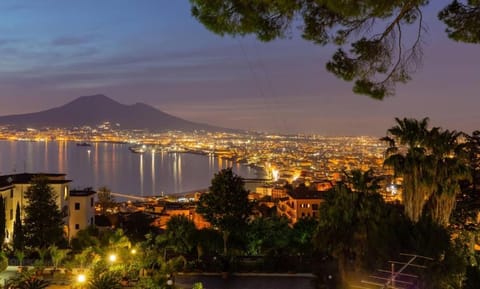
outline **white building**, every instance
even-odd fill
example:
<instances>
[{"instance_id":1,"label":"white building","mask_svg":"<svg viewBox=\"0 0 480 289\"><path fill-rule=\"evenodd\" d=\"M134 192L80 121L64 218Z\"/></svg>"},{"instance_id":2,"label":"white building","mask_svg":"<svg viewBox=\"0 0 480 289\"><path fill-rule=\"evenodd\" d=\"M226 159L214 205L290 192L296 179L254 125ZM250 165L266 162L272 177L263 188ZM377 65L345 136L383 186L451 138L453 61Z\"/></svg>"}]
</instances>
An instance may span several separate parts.
<instances>
[{"instance_id":1,"label":"white building","mask_svg":"<svg viewBox=\"0 0 480 289\"><path fill-rule=\"evenodd\" d=\"M79 230L86 229L89 225L94 225L95 211L95 196L96 192L90 189L83 190L70 190L70 196L68 200L69 215L68 222L68 235L69 239L74 238Z\"/></svg>"},{"instance_id":2,"label":"white building","mask_svg":"<svg viewBox=\"0 0 480 289\"><path fill-rule=\"evenodd\" d=\"M4 175L0 176L0 195L4 198L6 218L6 242L9 242L13 236L13 226L14 224L17 204L20 205L22 220L24 217L24 209L27 204L25 194L31 184L33 179L38 176L46 178L56 197L56 202L58 207L64 215L64 229L66 236L69 240L76 235L77 230L75 229L77 224L79 229L84 229L91 223L91 219L94 214L94 206L83 205L91 202L90 198L93 198L95 193L87 195L77 194L72 197L69 188L69 183L72 181L65 178L65 174L42 174L21 173L19 174ZM80 210L75 210L75 203L80 203Z\"/></svg>"}]
</instances>

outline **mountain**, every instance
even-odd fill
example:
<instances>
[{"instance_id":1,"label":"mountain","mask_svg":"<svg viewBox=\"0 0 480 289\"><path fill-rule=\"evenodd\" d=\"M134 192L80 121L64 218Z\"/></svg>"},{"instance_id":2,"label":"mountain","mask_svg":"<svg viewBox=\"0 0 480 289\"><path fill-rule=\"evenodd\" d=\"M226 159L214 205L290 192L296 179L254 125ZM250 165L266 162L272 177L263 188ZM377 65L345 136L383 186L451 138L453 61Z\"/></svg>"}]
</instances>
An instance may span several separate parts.
<instances>
[{"instance_id":1,"label":"mountain","mask_svg":"<svg viewBox=\"0 0 480 289\"><path fill-rule=\"evenodd\" d=\"M93 95L91 96L82 96L62 106L38 112L25 114L0 116L0 124L7 125L11 125L15 127L29 127L33 128L50 127L56 127L65 128L83 126L96 126L107 121L113 124L119 123L121 129L147 129L153 131L180 130L185 131L201 130L212 131L231 131L231 130L185 120L163 112L149 105L141 103L137 103L132 105L124 105L104 95Z\"/></svg>"}]
</instances>

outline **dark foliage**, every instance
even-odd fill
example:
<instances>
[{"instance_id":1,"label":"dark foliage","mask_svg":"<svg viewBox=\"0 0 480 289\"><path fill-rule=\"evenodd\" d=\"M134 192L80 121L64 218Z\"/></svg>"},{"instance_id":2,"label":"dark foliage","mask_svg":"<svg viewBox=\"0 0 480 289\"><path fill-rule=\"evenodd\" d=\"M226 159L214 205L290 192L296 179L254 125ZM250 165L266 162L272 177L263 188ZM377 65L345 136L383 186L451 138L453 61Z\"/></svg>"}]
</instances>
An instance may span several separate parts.
<instances>
[{"instance_id":1,"label":"dark foliage","mask_svg":"<svg viewBox=\"0 0 480 289\"><path fill-rule=\"evenodd\" d=\"M154 218L151 216L142 212L136 212L125 216L122 219L121 226L124 230L125 234L131 241L136 242L145 241L145 235L152 232L152 231L157 230L151 224Z\"/></svg>"},{"instance_id":2,"label":"dark foliage","mask_svg":"<svg viewBox=\"0 0 480 289\"><path fill-rule=\"evenodd\" d=\"M18 251L16 250L22 251L24 250L25 242L25 238L23 226L21 216L20 206L17 202L16 211L14 224L13 231L13 247L14 251Z\"/></svg>"},{"instance_id":3,"label":"dark foliage","mask_svg":"<svg viewBox=\"0 0 480 289\"><path fill-rule=\"evenodd\" d=\"M229 234L241 232L246 226L247 220L251 214L252 208L252 204L248 198L248 192L244 187L244 182L242 178L234 173L231 168L221 170L215 175L211 182L209 192L202 195L197 205L197 212L201 215L216 228L220 230L223 234L224 240L224 254L227 254L227 246Z\"/></svg>"},{"instance_id":4,"label":"dark foliage","mask_svg":"<svg viewBox=\"0 0 480 289\"><path fill-rule=\"evenodd\" d=\"M56 203L56 197L46 178L36 177L28 189L25 194L28 204L25 208L25 224L24 228L25 236L25 245L34 248L46 248L54 244L58 244L64 241L63 224L63 217Z\"/></svg>"},{"instance_id":5,"label":"dark foliage","mask_svg":"<svg viewBox=\"0 0 480 289\"><path fill-rule=\"evenodd\" d=\"M5 241L6 227L6 219L5 204L5 200L1 195L0 197L0 240L3 244L4 239Z\"/></svg>"}]
</instances>

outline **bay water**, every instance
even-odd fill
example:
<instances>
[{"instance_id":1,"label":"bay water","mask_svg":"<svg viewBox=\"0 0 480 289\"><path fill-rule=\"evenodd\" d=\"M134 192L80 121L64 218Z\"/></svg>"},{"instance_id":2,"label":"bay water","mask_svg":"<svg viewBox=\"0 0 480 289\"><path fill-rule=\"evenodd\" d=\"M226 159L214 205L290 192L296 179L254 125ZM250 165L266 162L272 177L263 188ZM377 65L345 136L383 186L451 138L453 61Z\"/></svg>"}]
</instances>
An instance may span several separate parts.
<instances>
[{"instance_id":1,"label":"bay water","mask_svg":"<svg viewBox=\"0 0 480 289\"><path fill-rule=\"evenodd\" d=\"M0 175L16 173L67 173L67 179L72 180L71 189L82 189L86 187L97 189L102 186L106 186L113 192L130 195L143 196L173 195L208 188L211 180L215 173L224 168L231 167L236 173L245 178L256 178L261 176L261 172L257 169L231 161L212 156L195 154L179 153L149 153L139 154L133 153L128 149L130 144L108 143L93 143L89 146L80 146L73 142L63 141L14 141L2 140L0 144Z\"/></svg>"}]
</instances>

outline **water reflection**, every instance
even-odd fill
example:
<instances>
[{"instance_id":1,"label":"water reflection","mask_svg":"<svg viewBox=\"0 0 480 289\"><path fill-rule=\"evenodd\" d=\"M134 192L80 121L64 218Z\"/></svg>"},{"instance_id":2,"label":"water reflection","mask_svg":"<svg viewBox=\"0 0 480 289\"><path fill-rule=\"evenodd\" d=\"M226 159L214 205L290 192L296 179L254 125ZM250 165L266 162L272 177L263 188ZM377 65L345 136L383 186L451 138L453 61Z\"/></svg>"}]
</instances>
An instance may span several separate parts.
<instances>
[{"instance_id":1,"label":"water reflection","mask_svg":"<svg viewBox=\"0 0 480 289\"><path fill-rule=\"evenodd\" d=\"M152 151L151 156L151 173L152 191L152 195L156 195L155 182L156 178L155 167L155 151Z\"/></svg>"},{"instance_id":2,"label":"water reflection","mask_svg":"<svg viewBox=\"0 0 480 289\"><path fill-rule=\"evenodd\" d=\"M143 196L144 196L144 182L143 177L144 179L143 164L143 154L140 154L140 165L139 169L140 175L140 195Z\"/></svg>"},{"instance_id":3,"label":"water reflection","mask_svg":"<svg viewBox=\"0 0 480 289\"><path fill-rule=\"evenodd\" d=\"M22 142L0 141L0 173L5 174L26 170L33 173L39 172L62 173L67 173L67 178L73 180L71 187L75 188L108 186L112 191L128 194L157 195L163 192L170 194L207 188L214 173L228 165L233 165L234 170L245 178L252 178L256 176L255 172L247 167L222 160L215 157L191 154L171 154L166 152L140 155L132 153L128 150L128 145L95 143L90 147L77 146L73 143L63 142Z\"/></svg>"},{"instance_id":4,"label":"water reflection","mask_svg":"<svg viewBox=\"0 0 480 289\"><path fill-rule=\"evenodd\" d=\"M48 171L49 170L48 161L48 151L49 153L48 146L48 140L45 140L44 142L44 146L43 151L44 149L44 155L45 171Z\"/></svg>"}]
</instances>

